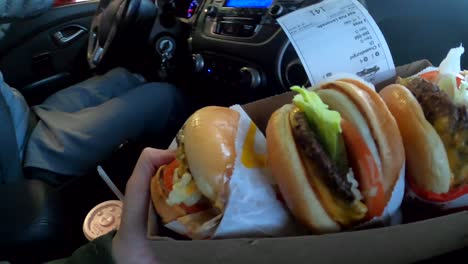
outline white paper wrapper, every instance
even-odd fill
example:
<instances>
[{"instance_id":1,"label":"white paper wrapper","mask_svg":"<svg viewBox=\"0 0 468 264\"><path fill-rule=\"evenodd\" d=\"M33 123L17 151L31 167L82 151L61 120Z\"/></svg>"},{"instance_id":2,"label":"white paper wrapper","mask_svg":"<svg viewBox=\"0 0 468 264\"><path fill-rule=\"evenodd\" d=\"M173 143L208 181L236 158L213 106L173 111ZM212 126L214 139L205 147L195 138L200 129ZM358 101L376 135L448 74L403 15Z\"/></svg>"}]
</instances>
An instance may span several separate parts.
<instances>
[{"instance_id":1,"label":"white paper wrapper","mask_svg":"<svg viewBox=\"0 0 468 264\"><path fill-rule=\"evenodd\" d=\"M213 233L209 231L199 237L201 238L218 238L251 237L285 236L297 234L294 220L283 203L278 200L273 181L268 171L265 166L266 152L266 140L264 136L241 107L238 105L230 107L240 113L240 117L237 136L235 144L237 153L234 170L229 183L230 195L224 213L219 219L219 225L215 228ZM177 220L164 225L168 228L183 235L187 234L186 228ZM175 139L168 149L173 149L178 148Z\"/></svg>"},{"instance_id":2,"label":"white paper wrapper","mask_svg":"<svg viewBox=\"0 0 468 264\"><path fill-rule=\"evenodd\" d=\"M352 229L361 229L379 224L390 225L401 224L401 218L399 213L399 209L402 203L404 197L405 191L405 163L400 171L399 176L395 185L390 199L384 210L383 214L379 217L375 217L366 222L359 225Z\"/></svg>"}]
</instances>

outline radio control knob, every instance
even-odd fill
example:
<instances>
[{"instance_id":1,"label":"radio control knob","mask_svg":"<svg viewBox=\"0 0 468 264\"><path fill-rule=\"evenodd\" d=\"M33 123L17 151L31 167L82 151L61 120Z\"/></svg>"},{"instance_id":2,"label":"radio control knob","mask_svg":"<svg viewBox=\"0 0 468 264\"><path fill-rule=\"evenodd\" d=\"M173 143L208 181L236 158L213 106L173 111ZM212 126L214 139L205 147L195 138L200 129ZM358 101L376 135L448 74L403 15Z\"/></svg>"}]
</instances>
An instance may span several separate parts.
<instances>
[{"instance_id":1,"label":"radio control knob","mask_svg":"<svg viewBox=\"0 0 468 264\"><path fill-rule=\"evenodd\" d=\"M241 76L240 83L243 85L249 86L252 89L258 88L262 83L262 77L259 71L253 68L248 67L244 67L240 69L240 78Z\"/></svg>"},{"instance_id":2,"label":"radio control knob","mask_svg":"<svg viewBox=\"0 0 468 264\"><path fill-rule=\"evenodd\" d=\"M200 54L193 54L192 57L193 65L195 73L196 72L201 72L204 68L204 59L202 55Z\"/></svg>"},{"instance_id":3,"label":"radio control knob","mask_svg":"<svg viewBox=\"0 0 468 264\"><path fill-rule=\"evenodd\" d=\"M204 11L208 17L216 17L218 9L214 6L211 5L206 8L205 9Z\"/></svg>"},{"instance_id":4,"label":"radio control knob","mask_svg":"<svg viewBox=\"0 0 468 264\"><path fill-rule=\"evenodd\" d=\"M282 5L280 4L275 4L271 6L269 10L269 14L273 17L276 18L282 15L284 11L284 9Z\"/></svg>"}]
</instances>

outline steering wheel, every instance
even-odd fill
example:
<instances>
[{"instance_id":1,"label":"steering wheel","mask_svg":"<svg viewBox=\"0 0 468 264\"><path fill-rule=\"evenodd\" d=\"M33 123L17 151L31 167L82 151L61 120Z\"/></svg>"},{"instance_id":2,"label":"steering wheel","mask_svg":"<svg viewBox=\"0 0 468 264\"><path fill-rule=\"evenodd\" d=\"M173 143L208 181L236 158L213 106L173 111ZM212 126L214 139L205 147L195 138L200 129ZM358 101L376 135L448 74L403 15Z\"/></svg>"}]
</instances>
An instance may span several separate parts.
<instances>
[{"instance_id":1,"label":"steering wheel","mask_svg":"<svg viewBox=\"0 0 468 264\"><path fill-rule=\"evenodd\" d=\"M137 14L142 0L101 0L99 3L98 8L94 16L91 26L88 43L87 59L90 67L93 69L97 67L101 62L104 56L107 52L117 34L129 25L136 16Z\"/></svg>"}]
</instances>

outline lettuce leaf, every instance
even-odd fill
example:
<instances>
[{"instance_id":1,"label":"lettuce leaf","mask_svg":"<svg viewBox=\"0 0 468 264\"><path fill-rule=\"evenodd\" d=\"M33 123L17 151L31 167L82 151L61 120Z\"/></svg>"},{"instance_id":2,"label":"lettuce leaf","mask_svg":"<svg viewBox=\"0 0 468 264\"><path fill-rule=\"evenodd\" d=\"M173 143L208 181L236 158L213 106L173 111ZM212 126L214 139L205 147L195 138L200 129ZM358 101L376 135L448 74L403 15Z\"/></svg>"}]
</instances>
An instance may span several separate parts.
<instances>
[{"instance_id":1,"label":"lettuce leaf","mask_svg":"<svg viewBox=\"0 0 468 264\"><path fill-rule=\"evenodd\" d=\"M463 98L463 94L459 92L459 90L457 87L456 80L456 76L448 75L442 75L440 76L437 84L441 90L445 91L449 96L456 103L462 103Z\"/></svg>"},{"instance_id":2,"label":"lettuce leaf","mask_svg":"<svg viewBox=\"0 0 468 264\"><path fill-rule=\"evenodd\" d=\"M316 93L297 86L294 86L290 89L299 93L294 97L293 102L301 111L305 112L305 114L311 127L317 135L320 142L329 155L332 160L340 167L339 165L346 160L346 155L345 148L341 132L341 115L336 111L330 110L328 106L320 98Z\"/></svg>"}]
</instances>

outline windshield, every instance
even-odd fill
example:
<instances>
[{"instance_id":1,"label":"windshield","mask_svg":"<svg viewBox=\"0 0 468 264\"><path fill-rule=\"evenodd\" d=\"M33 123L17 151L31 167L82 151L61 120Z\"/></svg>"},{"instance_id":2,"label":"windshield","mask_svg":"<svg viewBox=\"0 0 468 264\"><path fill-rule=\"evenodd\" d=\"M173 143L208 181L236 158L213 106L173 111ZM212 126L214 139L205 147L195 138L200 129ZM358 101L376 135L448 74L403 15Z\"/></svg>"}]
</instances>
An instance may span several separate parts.
<instances>
[{"instance_id":1,"label":"windshield","mask_svg":"<svg viewBox=\"0 0 468 264\"><path fill-rule=\"evenodd\" d=\"M395 65L401 65L409 63L416 60L427 59L434 64L439 64L446 55L448 50L461 44L468 45L468 33L467 35L468 21L466 18L466 12L468 9L468 1L447 1L425 0L394 0L390 1L368 0L366 2L369 11L379 26L389 46L392 53ZM468 68L468 56L462 56L462 68Z\"/></svg>"}]
</instances>

